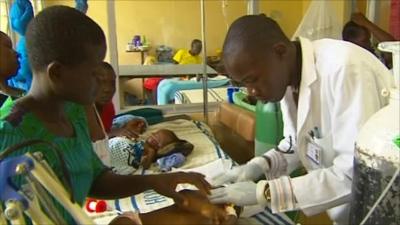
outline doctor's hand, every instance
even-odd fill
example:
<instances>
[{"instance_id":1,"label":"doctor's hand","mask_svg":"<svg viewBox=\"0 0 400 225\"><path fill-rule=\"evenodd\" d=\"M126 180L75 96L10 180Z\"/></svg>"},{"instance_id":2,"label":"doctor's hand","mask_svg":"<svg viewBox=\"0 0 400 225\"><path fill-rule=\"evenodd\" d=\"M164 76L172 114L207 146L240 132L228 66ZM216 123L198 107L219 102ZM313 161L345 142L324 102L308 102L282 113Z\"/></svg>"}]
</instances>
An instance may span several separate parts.
<instances>
[{"instance_id":1,"label":"doctor's hand","mask_svg":"<svg viewBox=\"0 0 400 225\"><path fill-rule=\"evenodd\" d=\"M225 173L221 174L213 179L210 183L214 186L220 186L224 184L233 183L231 182L250 181L255 181L260 178L263 174L269 170L269 164L265 158L261 157L256 157L254 158L244 165L242 165L234 167L230 170Z\"/></svg>"},{"instance_id":2,"label":"doctor's hand","mask_svg":"<svg viewBox=\"0 0 400 225\"><path fill-rule=\"evenodd\" d=\"M230 184L226 186L211 190L211 195L208 197L211 203L216 204L232 203L238 206L254 205L258 203L256 194L257 188L257 184L251 181L247 181L245 182L241 182Z\"/></svg>"}]
</instances>

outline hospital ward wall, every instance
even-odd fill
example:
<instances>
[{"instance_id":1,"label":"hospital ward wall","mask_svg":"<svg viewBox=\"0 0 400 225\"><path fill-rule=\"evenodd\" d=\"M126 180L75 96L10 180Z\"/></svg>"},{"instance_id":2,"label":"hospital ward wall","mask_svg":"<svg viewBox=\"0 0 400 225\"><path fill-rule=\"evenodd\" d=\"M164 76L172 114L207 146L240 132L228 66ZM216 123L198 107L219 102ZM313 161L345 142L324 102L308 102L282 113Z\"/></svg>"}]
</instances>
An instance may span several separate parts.
<instances>
[{"instance_id":1,"label":"hospital ward wall","mask_svg":"<svg viewBox=\"0 0 400 225\"><path fill-rule=\"evenodd\" d=\"M155 47L162 44L173 47L175 49L188 48L191 40L195 38L201 39L201 29L200 6L199 1L160 0L158 1L130 0L132 1L115 1L115 5L117 30L117 36L119 59L119 64L136 64L140 63L140 54L127 53L125 50L127 43L130 42L135 34L145 35L147 39L153 47L149 53L154 55ZM230 24L237 18L247 13L247 1L242 0L232 1L225 1L225 6L221 1L213 0L211 1L205 1L207 55L215 55L216 50L221 49L224 37ZM311 0L294 1L292 0L261 0L259 6L260 12L272 17L281 25L285 33L290 37L294 33L309 5ZM108 33L107 10L107 4L105 0L89 1L89 8L87 14L101 26L106 34ZM388 31L388 16L382 16L389 11L390 5L390 1L379 1L379 5L377 25ZM348 6L349 1L343 0L333 0L332 2L338 15L339 21L344 22L349 19ZM75 2L71 0L45 0L45 7L53 5L67 5L73 7ZM365 0L357 0L357 5L364 13L366 6ZM108 53L106 59L109 59Z\"/></svg>"},{"instance_id":2,"label":"hospital ward wall","mask_svg":"<svg viewBox=\"0 0 400 225\"><path fill-rule=\"evenodd\" d=\"M134 0L130 1L115 1L116 20L117 28L117 36L119 59L119 64L136 64L140 63L140 54L125 52L126 46L136 34L145 35L151 46L150 54L154 54L155 46L162 45L172 46L175 49L188 48L192 39L196 38L201 39L201 24L200 5L199 1L180 1L176 0L160 1L143 1ZM207 55L215 55L217 50L222 48L222 44L229 25L237 18L247 13L247 1L229 1L224 5L219 1L205 1ZM268 15L275 16L278 21L287 35L292 35L300 21L303 14L303 10L292 10L294 9L303 9L303 2L290 0L284 1L271 1L260 1L260 11ZM88 1L89 5L88 15L98 23L107 34L107 8L106 1ZM46 0L44 6L59 5L67 5L73 7L75 3L71 0L58 1L56 0Z\"/></svg>"},{"instance_id":3,"label":"hospital ward wall","mask_svg":"<svg viewBox=\"0 0 400 225\"><path fill-rule=\"evenodd\" d=\"M127 43L131 41L135 34L145 35L148 42L150 42L151 48L148 54L155 55L156 46L163 45L170 46L175 49L188 48L192 39L196 38L201 39L201 25L200 2L191 0L182 1L176 0L157 0L147 1L132 0L130 1L115 1L118 60L120 65L135 64L141 64L140 54L125 52ZM220 50L229 25L237 18L247 13L247 1L241 0L229 1L221 1L214 0L205 2L206 30L207 55L215 55L217 50ZM264 0L259 2L259 11L273 18L281 25L283 30L289 38L292 36L300 22L304 14L307 10L311 0L293 1L295 0ZM96 1L88 1L89 7L87 14L98 23L103 29L107 37L108 29L107 6L107 1L103 0ZM333 4L341 22L347 21L349 17L348 9L349 1L341 0L332 0ZM59 0L45 0L45 6L56 5L62 4L74 7L75 2L71 0L57 1ZM134 90L134 95L141 97L142 93L142 84L140 79L137 79L130 90ZM109 52L107 52L106 61L109 61ZM380 5L387 5L387 3L381 3ZM361 5L364 3L359 0Z\"/></svg>"},{"instance_id":4,"label":"hospital ward wall","mask_svg":"<svg viewBox=\"0 0 400 225\"><path fill-rule=\"evenodd\" d=\"M87 13L87 15L91 18L101 26L105 34L107 39L108 29L107 8L107 2L104 0L96 1L91 1L89 0L89 7ZM75 1L71 0L45 0L44 3L44 7L47 7L57 5L64 5L72 7L76 6L75 5ZM107 61L109 61L109 51L107 51L105 59Z\"/></svg>"}]
</instances>

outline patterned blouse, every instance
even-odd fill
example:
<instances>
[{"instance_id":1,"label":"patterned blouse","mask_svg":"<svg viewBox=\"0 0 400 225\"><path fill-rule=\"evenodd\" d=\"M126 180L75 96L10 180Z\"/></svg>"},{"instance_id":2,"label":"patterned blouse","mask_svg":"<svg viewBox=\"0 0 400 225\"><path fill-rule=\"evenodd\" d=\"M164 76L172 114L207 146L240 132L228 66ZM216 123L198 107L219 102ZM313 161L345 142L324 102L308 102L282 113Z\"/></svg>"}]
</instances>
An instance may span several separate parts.
<instances>
[{"instance_id":1,"label":"patterned blouse","mask_svg":"<svg viewBox=\"0 0 400 225\"><path fill-rule=\"evenodd\" d=\"M73 126L75 133L74 137L59 137L51 133L44 127L43 123L30 112L20 107L13 106L8 115L0 119L0 152L4 151L6 148L25 141L35 139L39 139L51 142L57 145L61 151L69 174L74 198L77 203L82 205L89 193L91 186L94 181L105 169L103 165L93 150L88 130L86 115L82 106L68 102L65 107L67 115ZM42 152L46 160L60 180L65 179L61 167L60 161L49 146L41 144L23 148L11 155L21 155L27 152ZM53 198L54 205L65 219L67 224L75 224L72 218L66 210ZM13 181L18 187L26 181L21 177L16 177Z\"/></svg>"}]
</instances>

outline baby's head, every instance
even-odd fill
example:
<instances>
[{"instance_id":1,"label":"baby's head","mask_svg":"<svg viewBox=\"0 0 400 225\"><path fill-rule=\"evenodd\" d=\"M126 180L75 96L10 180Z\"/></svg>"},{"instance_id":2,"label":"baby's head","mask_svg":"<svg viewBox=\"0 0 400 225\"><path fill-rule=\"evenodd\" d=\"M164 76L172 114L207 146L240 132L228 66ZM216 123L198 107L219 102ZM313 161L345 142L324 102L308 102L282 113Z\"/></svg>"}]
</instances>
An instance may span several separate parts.
<instances>
[{"instance_id":1,"label":"baby's head","mask_svg":"<svg viewBox=\"0 0 400 225\"><path fill-rule=\"evenodd\" d=\"M96 104L100 105L104 105L110 102L115 93L116 87L116 76L115 72L113 68L109 63L105 62L103 62L102 67L99 71L99 88L96 99Z\"/></svg>"},{"instance_id":2,"label":"baby's head","mask_svg":"<svg viewBox=\"0 0 400 225\"><path fill-rule=\"evenodd\" d=\"M185 156L189 155L192 151L194 147L193 145L185 140L179 139L173 131L166 129L160 129L153 133L146 139L146 143L141 161L144 168L148 168L151 164L153 162L157 159L175 153L181 153Z\"/></svg>"},{"instance_id":3,"label":"baby's head","mask_svg":"<svg viewBox=\"0 0 400 225\"><path fill-rule=\"evenodd\" d=\"M180 140L173 131L166 129L160 129L150 134L150 136L146 139L146 143L150 145L153 148L157 150L166 146L169 144L176 142L177 142Z\"/></svg>"},{"instance_id":4,"label":"baby's head","mask_svg":"<svg viewBox=\"0 0 400 225\"><path fill-rule=\"evenodd\" d=\"M90 104L94 103L96 97L98 85L98 70L102 67L106 49L105 35L99 25L86 15L73 8L65 6L52 6L44 9L29 23L26 34L26 42L28 55L33 74L33 82L32 89L37 88L57 99L70 101L82 104Z\"/></svg>"},{"instance_id":5,"label":"baby's head","mask_svg":"<svg viewBox=\"0 0 400 225\"><path fill-rule=\"evenodd\" d=\"M0 31L0 77L1 81L4 81L10 77L10 76L15 75L19 67L19 64L17 55L16 51L13 50L13 48L11 40L8 36L8 35Z\"/></svg>"}]
</instances>

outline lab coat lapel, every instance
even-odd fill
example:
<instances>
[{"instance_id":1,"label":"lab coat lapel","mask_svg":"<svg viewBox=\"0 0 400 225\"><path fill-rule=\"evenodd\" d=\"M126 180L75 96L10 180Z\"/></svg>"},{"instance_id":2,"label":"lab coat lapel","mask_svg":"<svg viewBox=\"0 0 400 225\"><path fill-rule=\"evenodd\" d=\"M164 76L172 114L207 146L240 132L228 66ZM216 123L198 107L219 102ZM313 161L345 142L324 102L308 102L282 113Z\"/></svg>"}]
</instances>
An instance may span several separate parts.
<instances>
[{"instance_id":1,"label":"lab coat lapel","mask_svg":"<svg viewBox=\"0 0 400 225\"><path fill-rule=\"evenodd\" d=\"M297 120L297 137L301 137L299 135L303 130L308 116L310 112L311 102L311 86L317 79L314 54L312 43L307 39L299 38L301 44L302 52L302 65L301 80L299 92Z\"/></svg>"}]
</instances>

